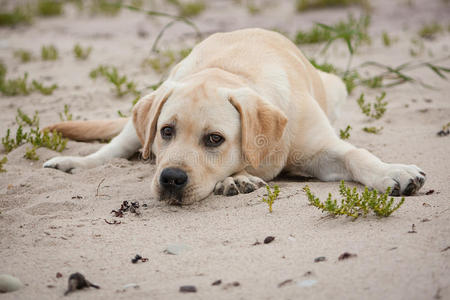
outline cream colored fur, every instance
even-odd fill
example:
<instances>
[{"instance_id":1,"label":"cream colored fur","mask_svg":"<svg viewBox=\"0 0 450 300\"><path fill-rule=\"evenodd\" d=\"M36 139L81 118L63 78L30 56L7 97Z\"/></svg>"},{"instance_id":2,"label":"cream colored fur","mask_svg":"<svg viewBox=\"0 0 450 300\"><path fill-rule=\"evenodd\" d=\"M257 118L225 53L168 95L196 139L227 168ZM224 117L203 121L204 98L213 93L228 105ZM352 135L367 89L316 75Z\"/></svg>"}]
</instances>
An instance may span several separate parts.
<instances>
[{"instance_id":1,"label":"cream colored fur","mask_svg":"<svg viewBox=\"0 0 450 300\"><path fill-rule=\"evenodd\" d=\"M259 29L247 29L226 33L214 34L195 47L190 55L174 67L166 81L154 92L141 99L134 108L133 116L119 135L97 152L86 157L56 157L46 162L43 166L69 171L75 168L90 168L98 166L115 157L128 157L141 148L144 159L154 152L157 167L152 186L154 196L160 196L159 176L164 168L175 167L184 170L190 179L182 194L182 203L190 203L205 198L212 192L227 195L250 192L263 185L283 171L312 175L324 181L353 180L383 192L391 187L394 195L409 195L420 189L425 181L425 175L417 166L385 163L364 149L357 148L337 137L331 124L340 115L340 107L347 97L345 86L337 76L317 71L296 47L288 39L277 33ZM212 148L204 145L204 137L212 133L220 135L226 139L220 146ZM170 125L176 132L173 138L166 140L161 137L161 129ZM52 128L62 132L73 131L80 127L73 122L73 126L55 124ZM100 126L101 137L113 132L110 128Z\"/></svg>"}]
</instances>

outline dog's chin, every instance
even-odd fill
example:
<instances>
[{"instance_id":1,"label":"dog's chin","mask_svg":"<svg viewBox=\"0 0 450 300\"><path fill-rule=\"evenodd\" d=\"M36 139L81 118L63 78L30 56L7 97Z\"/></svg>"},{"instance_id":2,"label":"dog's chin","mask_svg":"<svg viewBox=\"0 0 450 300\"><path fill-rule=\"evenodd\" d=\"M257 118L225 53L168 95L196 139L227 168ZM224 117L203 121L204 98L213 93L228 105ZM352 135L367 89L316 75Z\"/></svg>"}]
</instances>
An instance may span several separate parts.
<instances>
[{"instance_id":1,"label":"dog's chin","mask_svg":"<svg viewBox=\"0 0 450 300\"><path fill-rule=\"evenodd\" d=\"M160 194L159 200L162 201L163 201L170 205L176 206L180 206L184 204L183 201L183 193L179 193L166 191L161 191Z\"/></svg>"}]
</instances>

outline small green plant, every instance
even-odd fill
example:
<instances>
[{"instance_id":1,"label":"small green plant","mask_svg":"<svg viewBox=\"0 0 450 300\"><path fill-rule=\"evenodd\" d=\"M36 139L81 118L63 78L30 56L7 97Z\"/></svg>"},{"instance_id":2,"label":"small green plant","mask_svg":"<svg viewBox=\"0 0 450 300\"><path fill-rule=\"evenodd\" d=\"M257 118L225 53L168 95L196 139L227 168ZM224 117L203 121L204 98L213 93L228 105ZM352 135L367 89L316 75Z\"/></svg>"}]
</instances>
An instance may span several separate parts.
<instances>
[{"instance_id":1,"label":"small green plant","mask_svg":"<svg viewBox=\"0 0 450 300\"><path fill-rule=\"evenodd\" d=\"M58 88L58 85L54 84L53 84L50 86L44 86L43 83L36 81L38 80L34 80L33 79L32 84L35 90L39 91L41 94L45 95L49 95L53 94L53 91Z\"/></svg>"},{"instance_id":2,"label":"small green plant","mask_svg":"<svg viewBox=\"0 0 450 300\"><path fill-rule=\"evenodd\" d=\"M69 111L69 105L65 104L64 105L64 111L59 113L60 120L63 122L66 121L71 121L72 119L72 115Z\"/></svg>"},{"instance_id":3,"label":"small green plant","mask_svg":"<svg viewBox=\"0 0 450 300\"><path fill-rule=\"evenodd\" d=\"M31 61L32 57L32 56L31 52L26 50L20 49L15 51L14 52L14 57L18 58L22 63L25 63Z\"/></svg>"},{"instance_id":4,"label":"small green plant","mask_svg":"<svg viewBox=\"0 0 450 300\"><path fill-rule=\"evenodd\" d=\"M100 14L108 16L115 16L119 14L122 6L122 0L93 0L91 3L90 8L90 12L95 15Z\"/></svg>"},{"instance_id":5,"label":"small green plant","mask_svg":"<svg viewBox=\"0 0 450 300\"><path fill-rule=\"evenodd\" d=\"M307 185L303 189L306 193L310 204L320 209L324 212L327 212L333 216L345 215L351 217L355 220L360 216L366 217L372 211L377 217L388 217L395 211L401 207L405 200L403 196L400 201L395 203L393 196L389 199L389 195L391 190L389 187L385 193L380 194L375 190L369 191L368 187L365 187L363 194L358 194L356 187L352 189L346 186L344 181L341 181L340 185L339 192L342 197L339 204L337 200L333 199L331 192L325 202L323 202L311 192L309 187Z\"/></svg>"},{"instance_id":6,"label":"small green plant","mask_svg":"<svg viewBox=\"0 0 450 300\"><path fill-rule=\"evenodd\" d=\"M297 45L305 44L309 44L320 43L328 41L331 37L331 33L330 30L325 29L322 27L318 25L314 25L309 31L303 31L301 30L297 31L294 41Z\"/></svg>"},{"instance_id":7,"label":"small green plant","mask_svg":"<svg viewBox=\"0 0 450 300\"><path fill-rule=\"evenodd\" d=\"M348 125L345 130L340 129L340 134L339 134L341 139L344 140L348 139L350 136L350 130L353 128L349 125Z\"/></svg>"},{"instance_id":8,"label":"small green plant","mask_svg":"<svg viewBox=\"0 0 450 300\"><path fill-rule=\"evenodd\" d=\"M16 133L15 138L11 138L10 134L10 130L8 127L5 137L2 137L2 144L6 152L8 153L14 149L21 145L27 141L28 133L24 133L23 130L22 126L20 125L17 130Z\"/></svg>"},{"instance_id":9,"label":"small green plant","mask_svg":"<svg viewBox=\"0 0 450 300\"><path fill-rule=\"evenodd\" d=\"M435 38L437 34L443 32L444 29L443 28L440 24L435 22L436 23L428 24L424 25L418 32L418 35L423 38L431 40Z\"/></svg>"},{"instance_id":10,"label":"small green plant","mask_svg":"<svg viewBox=\"0 0 450 300\"><path fill-rule=\"evenodd\" d=\"M114 89L117 96L121 97L127 94L131 94L136 97L140 96L140 92L137 90L136 85L133 81L127 79L127 75L119 75L117 68L108 66L101 65L95 69L90 72L90 76L93 80L101 76L107 79L110 83L114 85Z\"/></svg>"},{"instance_id":11,"label":"small green plant","mask_svg":"<svg viewBox=\"0 0 450 300\"><path fill-rule=\"evenodd\" d=\"M197 0L193 1L184 2L179 0L167 0L167 2L177 7L180 16L185 17L193 17L198 15L204 11L206 7L206 4L202 1Z\"/></svg>"},{"instance_id":12,"label":"small green plant","mask_svg":"<svg viewBox=\"0 0 450 300\"><path fill-rule=\"evenodd\" d=\"M31 93L31 89L28 84L27 82L28 78L28 73L24 73L23 77L19 77L14 79L7 79L9 80L3 79L0 83L0 91L3 95L8 96L24 95L28 95Z\"/></svg>"},{"instance_id":13,"label":"small green plant","mask_svg":"<svg viewBox=\"0 0 450 300\"><path fill-rule=\"evenodd\" d=\"M5 172L6 172L6 169L4 169L4 164L6 164L8 160L6 156L4 157L0 160L0 173Z\"/></svg>"},{"instance_id":14,"label":"small green plant","mask_svg":"<svg viewBox=\"0 0 450 300\"><path fill-rule=\"evenodd\" d=\"M389 47L394 43L398 41L398 38L391 37L388 32L384 31L382 33L382 41L384 46Z\"/></svg>"},{"instance_id":15,"label":"small green plant","mask_svg":"<svg viewBox=\"0 0 450 300\"><path fill-rule=\"evenodd\" d=\"M31 147L33 148L27 148L25 154L24 153L24 158L31 160L37 160L35 161L39 160L39 158L37 154L36 153L36 149L38 148L34 147Z\"/></svg>"},{"instance_id":16,"label":"small green plant","mask_svg":"<svg viewBox=\"0 0 450 300\"><path fill-rule=\"evenodd\" d=\"M388 105L388 101L383 101L386 95L387 94L383 91L380 96L376 96L376 101L373 103L366 103L364 93L361 94L357 101L358 105L360 108L363 114L373 119L380 119L384 114L386 110L386 106Z\"/></svg>"},{"instance_id":17,"label":"small green plant","mask_svg":"<svg viewBox=\"0 0 450 300\"><path fill-rule=\"evenodd\" d=\"M66 146L68 140L63 138L61 133L55 132L49 132L48 130L40 131L39 128L39 122L38 113L36 112L32 119L19 109L16 119L19 125L14 137L11 136L11 130L8 128L5 136L1 140L6 153L8 153L14 149L26 143L31 143L32 148L26 150L25 157L29 159L37 160L36 149L40 147L44 147L61 152ZM32 126L28 132L23 131L24 126Z\"/></svg>"},{"instance_id":18,"label":"small green plant","mask_svg":"<svg viewBox=\"0 0 450 300\"><path fill-rule=\"evenodd\" d=\"M309 60L310 62L315 68L324 72L331 73L336 73L338 72L337 68L333 65L325 62L321 64L316 61L315 59L311 58Z\"/></svg>"},{"instance_id":19,"label":"small green plant","mask_svg":"<svg viewBox=\"0 0 450 300\"><path fill-rule=\"evenodd\" d=\"M27 24L31 23L32 18L31 15L25 7L17 7L11 12L0 12L0 26L14 26L20 24Z\"/></svg>"},{"instance_id":20,"label":"small green plant","mask_svg":"<svg viewBox=\"0 0 450 300\"><path fill-rule=\"evenodd\" d=\"M356 5L360 5L367 9L369 8L369 4L367 0L297 0L296 3L296 10L299 12L312 9L318 9L327 7L344 6Z\"/></svg>"},{"instance_id":21,"label":"small green plant","mask_svg":"<svg viewBox=\"0 0 450 300\"><path fill-rule=\"evenodd\" d=\"M48 17L61 15L63 12L63 3L62 1L54 0L39 0L37 4L37 14L44 17Z\"/></svg>"},{"instance_id":22,"label":"small green plant","mask_svg":"<svg viewBox=\"0 0 450 300\"><path fill-rule=\"evenodd\" d=\"M409 53L412 57L416 57L422 55L425 51L425 45L422 39L418 38L412 38L411 41L411 46L409 49Z\"/></svg>"},{"instance_id":23,"label":"small green plant","mask_svg":"<svg viewBox=\"0 0 450 300\"><path fill-rule=\"evenodd\" d=\"M88 47L83 49L80 44L76 44L73 49L73 51L75 55L76 58L80 60L86 60L89 56L92 50L92 47Z\"/></svg>"},{"instance_id":24,"label":"small green plant","mask_svg":"<svg viewBox=\"0 0 450 300\"><path fill-rule=\"evenodd\" d=\"M171 66L188 56L192 49L190 48L186 48L178 51L168 50L163 51L155 54L150 58L144 59L141 65L143 67L149 67L158 73L163 73L167 71Z\"/></svg>"},{"instance_id":25,"label":"small green plant","mask_svg":"<svg viewBox=\"0 0 450 300\"><path fill-rule=\"evenodd\" d=\"M364 132L373 134L377 134L381 132L383 128L384 127L377 127L374 126L370 127L364 127L363 130Z\"/></svg>"},{"instance_id":26,"label":"small green plant","mask_svg":"<svg viewBox=\"0 0 450 300\"><path fill-rule=\"evenodd\" d=\"M266 185L267 193L267 198L263 197L262 200L262 202L264 202L268 204L269 212L272 213L272 206L278 196L280 191L278 185L275 185L273 188L273 193L271 189L268 185Z\"/></svg>"},{"instance_id":27,"label":"small green plant","mask_svg":"<svg viewBox=\"0 0 450 300\"><path fill-rule=\"evenodd\" d=\"M47 46L42 46L41 51L41 58L44 60L54 60L58 59L58 51L54 45L49 45Z\"/></svg>"},{"instance_id":28,"label":"small green plant","mask_svg":"<svg viewBox=\"0 0 450 300\"><path fill-rule=\"evenodd\" d=\"M357 48L363 43L370 43L370 38L368 34L368 28L370 24L370 16L362 16L358 19L356 19L350 14L347 21L341 21L334 25L328 25L321 23L317 23L317 25L330 32L331 36L328 40L324 47L323 52L327 50L334 41L342 39L346 43L351 59ZM350 63L349 61L347 69L348 70Z\"/></svg>"},{"instance_id":29,"label":"small green plant","mask_svg":"<svg viewBox=\"0 0 450 300\"><path fill-rule=\"evenodd\" d=\"M40 122L38 111L35 111L33 117L30 117L19 108L17 111L16 121L18 125L27 126L39 126L39 120Z\"/></svg>"}]
</instances>

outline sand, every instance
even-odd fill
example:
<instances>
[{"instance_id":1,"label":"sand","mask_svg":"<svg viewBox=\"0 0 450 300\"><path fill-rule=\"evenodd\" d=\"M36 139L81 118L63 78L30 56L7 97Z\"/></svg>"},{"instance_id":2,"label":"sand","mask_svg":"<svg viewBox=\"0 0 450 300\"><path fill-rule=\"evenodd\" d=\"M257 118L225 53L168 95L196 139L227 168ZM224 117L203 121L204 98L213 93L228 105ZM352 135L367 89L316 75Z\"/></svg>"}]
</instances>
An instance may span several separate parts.
<instances>
[{"instance_id":1,"label":"sand","mask_svg":"<svg viewBox=\"0 0 450 300\"><path fill-rule=\"evenodd\" d=\"M41 160L32 162L23 158L27 144L7 154L0 151L0 157L7 156L6 172L0 174L0 272L18 277L26 286L21 290L1 295L1 299L55 299L63 297L70 273L80 272L101 288L78 291L67 297L74 299L443 299L450 299L450 159L450 136L440 138L435 134L450 120L449 83L424 68L409 73L434 86L434 90L408 84L387 89L388 110L381 120L371 122L359 110L355 100L362 91L371 100L382 91L359 87L351 94L336 128L353 127L349 141L358 146L367 148L385 161L419 165L427 174L427 182L418 195L407 197L403 206L389 218L381 219L371 216L353 221L346 217L333 218L310 206L302 189L307 184L322 200L330 192L337 194L339 182L280 178L269 184L279 184L281 193L270 215L266 204L260 200L265 191L261 189L249 194L231 197L211 196L197 204L186 207L171 207L148 195L154 166L136 160L116 159L103 166L70 174L40 167L44 161L61 154L44 148L36 150ZM18 76L28 71L30 78L58 84L59 88L50 97L35 93L28 96L0 97L0 126L2 137L8 128L16 129L15 115L18 107L30 114L38 109L42 127L60 120L58 114L67 103L75 119L116 118L118 110L129 114L131 97L117 98L104 80L90 80L88 73L100 64L112 64L143 88L157 82L161 75L140 66L142 59L149 57L152 42L167 20L147 18L139 13L124 11L117 17L92 17L80 14L68 4L64 16L37 20L31 27L0 28L0 57L8 67L8 76ZM410 57L411 40L422 25L433 21L448 22L450 6L443 1L417 1L411 6L405 1L379 1L373 2L371 33L373 44L360 47L352 65L370 60L395 65L412 60L428 60L449 55L450 35L446 32L425 43L425 51L418 57ZM194 20L204 35L246 27L277 28L292 35L297 29L308 28L316 21L331 23L346 17L348 12L360 13L360 8L316 10L299 14L295 12L290 1L272 1L260 14L252 15L233 1L208 1L209 8ZM195 36L187 25L177 24L168 30L162 41L162 48L179 49L195 44ZM61 58L54 62L34 61L24 64L13 57L13 51L21 48L30 50L39 58L40 46L51 43L58 47ZM63 155L87 155L102 146L98 143L83 143L70 141ZM126 200L140 202L140 216L127 212L123 218L114 218L110 212ZM326 55L329 61L344 69L347 59L345 45L332 46ZM79 61L73 57L72 48L76 42L94 47L89 60ZM399 39L391 48L383 46L380 35L384 29ZM362 132L364 126L384 126L379 135ZM197 293L180 294L179 286L196 285ZM306 55L317 55L319 46L303 46ZM252 245L257 241L262 242L267 235L276 238L271 244ZM135 254L148 258L147 262L130 263ZM341 261L337 258L345 252L358 255ZM178 250L176 255L164 253L168 247ZM326 261L313 262L318 256L326 256ZM105 220L122 222L116 225L107 224ZM223 282L215 287L210 284L219 279ZM414 223L416 233L409 233ZM129 283L139 286L125 288Z\"/></svg>"}]
</instances>

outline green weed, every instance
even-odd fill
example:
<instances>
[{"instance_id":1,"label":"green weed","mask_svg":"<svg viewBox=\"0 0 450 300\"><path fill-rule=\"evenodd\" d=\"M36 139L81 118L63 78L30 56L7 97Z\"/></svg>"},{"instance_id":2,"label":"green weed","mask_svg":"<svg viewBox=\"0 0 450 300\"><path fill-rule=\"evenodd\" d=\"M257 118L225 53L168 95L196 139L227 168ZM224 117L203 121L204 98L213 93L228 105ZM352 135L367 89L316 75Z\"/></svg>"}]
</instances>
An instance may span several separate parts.
<instances>
[{"instance_id":1,"label":"green weed","mask_svg":"<svg viewBox=\"0 0 450 300\"><path fill-rule=\"evenodd\" d=\"M364 127L362 130L367 133L376 134L380 133L382 131L383 127L377 127L373 126L371 127Z\"/></svg>"},{"instance_id":2,"label":"green weed","mask_svg":"<svg viewBox=\"0 0 450 300\"><path fill-rule=\"evenodd\" d=\"M118 97L121 97L127 94L131 94L136 97L140 96L140 92L137 90L136 85L133 81L127 79L127 75L119 75L117 68L108 66L101 65L95 69L90 72L90 78L95 79L100 76L101 76L107 79L114 87L115 92Z\"/></svg>"},{"instance_id":3,"label":"green weed","mask_svg":"<svg viewBox=\"0 0 450 300\"><path fill-rule=\"evenodd\" d=\"M0 26L14 26L20 24L27 24L31 23L32 18L30 12L29 14L28 10L23 7L17 7L11 12L0 12Z\"/></svg>"},{"instance_id":4,"label":"green weed","mask_svg":"<svg viewBox=\"0 0 450 300\"><path fill-rule=\"evenodd\" d=\"M119 14L123 1L121 0L93 0L91 3L90 8L90 12L95 15L100 14L108 16L115 16Z\"/></svg>"},{"instance_id":5,"label":"green weed","mask_svg":"<svg viewBox=\"0 0 450 300\"><path fill-rule=\"evenodd\" d=\"M4 169L4 164L6 164L8 160L6 156L4 157L0 160L0 173L5 172L6 172L6 169Z\"/></svg>"},{"instance_id":6,"label":"green weed","mask_svg":"<svg viewBox=\"0 0 450 300\"><path fill-rule=\"evenodd\" d=\"M435 38L437 34L443 32L444 30L442 26L438 23L433 23L431 24L427 24L422 27L418 32L418 35L423 38L431 40Z\"/></svg>"},{"instance_id":7,"label":"green weed","mask_svg":"<svg viewBox=\"0 0 450 300\"><path fill-rule=\"evenodd\" d=\"M364 94L363 92L357 100L358 105L360 108L363 114L373 119L380 119L384 114L386 110L386 106L388 105L388 101L383 101L386 95L387 94L383 91L380 96L376 96L376 99L374 103L366 103Z\"/></svg>"},{"instance_id":8,"label":"green weed","mask_svg":"<svg viewBox=\"0 0 450 300\"><path fill-rule=\"evenodd\" d=\"M33 79L32 84L35 90L39 91L41 94L45 95L49 95L53 94L53 91L58 88L58 85L54 84L53 84L50 86L44 86L43 83L34 80Z\"/></svg>"},{"instance_id":9,"label":"green weed","mask_svg":"<svg viewBox=\"0 0 450 300\"><path fill-rule=\"evenodd\" d=\"M185 48L187 49L182 49L178 51L168 50L163 51L153 55L151 58L144 59L141 65L143 67L149 67L158 73L164 73L172 66L176 63L180 61L187 56L191 52L192 48Z\"/></svg>"},{"instance_id":10,"label":"green weed","mask_svg":"<svg viewBox=\"0 0 450 300\"><path fill-rule=\"evenodd\" d=\"M37 14L44 17L48 17L61 15L63 12L63 3L62 1L54 0L39 0L37 4Z\"/></svg>"},{"instance_id":11,"label":"green weed","mask_svg":"<svg viewBox=\"0 0 450 300\"><path fill-rule=\"evenodd\" d=\"M296 3L296 10L300 12L307 10L314 9L318 9L328 7L342 6L359 5L364 6L362 7L366 8L370 7L367 5L369 5L367 0L297 0Z\"/></svg>"},{"instance_id":12,"label":"green weed","mask_svg":"<svg viewBox=\"0 0 450 300\"><path fill-rule=\"evenodd\" d=\"M73 51L75 55L76 58L80 60L86 60L89 56L92 50L92 47L88 47L83 49L80 44L76 44L73 49Z\"/></svg>"},{"instance_id":13,"label":"green weed","mask_svg":"<svg viewBox=\"0 0 450 300\"><path fill-rule=\"evenodd\" d=\"M183 17L193 17L198 15L203 12L206 8L206 4L202 1L197 0L195 1L187 1L187 2L176 0L165 0L169 3L177 7L179 15Z\"/></svg>"},{"instance_id":14,"label":"green weed","mask_svg":"<svg viewBox=\"0 0 450 300\"><path fill-rule=\"evenodd\" d=\"M72 115L69 111L69 105L65 104L64 105L64 111L59 113L60 120L63 122L66 121L71 121L72 119Z\"/></svg>"},{"instance_id":15,"label":"green weed","mask_svg":"<svg viewBox=\"0 0 450 300\"><path fill-rule=\"evenodd\" d=\"M306 192L310 204L320 209L324 212L327 212L333 216L345 215L351 217L355 220L360 216L366 217L372 211L377 217L388 217L395 211L401 207L405 200L403 196L400 201L395 204L394 198L387 199L390 193L390 188L387 189L385 193L380 194L375 190L370 191L366 186L362 194L358 194L356 187L352 189L345 186L345 181L341 181L340 185L339 192L342 197L339 204L337 200L331 198L333 194L329 193L327 200L323 202L311 192L309 187L305 186L303 190Z\"/></svg>"},{"instance_id":16,"label":"green weed","mask_svg":"<svg viewBox=\"0 0 450 300\"><path fill-rule=\"evenodd\" d=\"M18 111L17 112L16 121L18 125L25 126L39 126L39 120L40 122L38 111L35 111L35 112L32 118L25 113L24 114L20 108L16 110Z\"/></svg>"},{"instance_id":17,"label":"green weed","mask_svg":"<svg viewBox=\"0 0 450 300\"><path fill-rule=\"evenodd\" d=\"M40 147L44 147L61 152L66 146L68 140L63 138L61 133L45 131L41 132L39 129L39 122L38 113L36 112L32 118L24 113L19 108L16 120L19 125L14 137L11 136L11 130L8 128L5 136L1 139L3 147L7 153L20 146L26 143L30 143L32 147L31 149L27 149L25 157L29 159L37 160L36 149ZM25 132L24 130L24 126L30 126L29 131Z\"/></svg>"},{"instance_id":18,"label":"green weed","mask_svg":"<svg viewBox=\"0 0 450 300\"><path fill-rule=\"evenodd\" d=\"M341 139L344 140L348 139L350 136L350 130L353 128L349 125L348 125L345 130L340 129L340 134L339 134Z\"/></svg>"},{"instance_id":19,"label":"green weed","mask_svg":"<svg viewBox=\"0 0 450 300\"><path fill-rule=\"evenodd\" d=\"M37 154L36 153L36 149L38 148L34 147L31 147L33 148L27 148L25 154L24 153L24 158L31 160L37 160L35 161L39 160L39 158Z\"/></svg>"},{"instance_id":20,"label":"green weed","mask_svg":"<svg viewBox=\"0 0 450 300\"><path fill-rule=\"evenodd\" d=\"M398 38L392 37L390 36L388 32L384 31L382 33L382 41L384 46L389 47L394 43L398 41Z\"/></svg>"},{"instance_id":21,"label":"green weed","mask_svg":"<svg viewBox=\"0 0 450 300\"><path fill-rule=\"evenodd\" d=\"M7 80L3 78L3 79L0 83L0 91L3 95L8 96L25 95L29 95L31 92L31 88L29 87L27 82L28 78L28 73L24 73L23 77L19 77L14 79L9 79Z\"/></svg>"},{"instance_id":22,"label":"green weed","mask_svg":"<svg viewBox=\"0 0 450 300\"><path fill-rule=\"evenodd\" d=\"M264 202L268 204L269 212L272 213L272 208L273 204L278 197L280 191L278 185L275 185L273 188L273 193L271 189L268 185L266 185L267 193L267 198L263 197L262 200L262 202Z\"/></svg>"},{"instance_id":23,"label":"green weed","mask_svg":"<svg viewBox=\"0 0 450 300\"><path fill-rule=\"evenodd\" d=\"M328 41L331 37L331 33L330 30L325 29L322 27L318 25L314 25L309 31L303 31L301 30L297 31L294 41L297 45L305 44L309 44L320 43Z\"/></svg>"},{"instance_id":24,"label":"green weed","mask_svg":"<svg viewBox=\"0 0 450 300\"><path fill-rule=\"evenodd\" d=\"M315 68L324 72L331 73L336 73L338 72L337 68L333 65L329 63L324 62L326 63L319 64L315 59L311 58L309 60L310 62Z\"/></svg>"},{"instance_id":25,"label":"green weed","mask_svg":"<svg viewBox=\"0 0 450 300\"><path fill-rule=\"evenodd\" d=\"M26 50L21 49L19 50L14 51L14 57L18 58L22 63L25 63L31 61L32 57L32 53L31 52Z\"/></svg>"},{"instance_id":26,"label":"green weed","mask_svg":"<svg viewBox=\"0 0 450 300\"><path fill-rule=\"evenodd\" d=\"M44 60L54 60L58 59L58 51L54 45L49 45L47 46L42 46L41 51L41 58Z\"/></svg>"}]
</instances>

